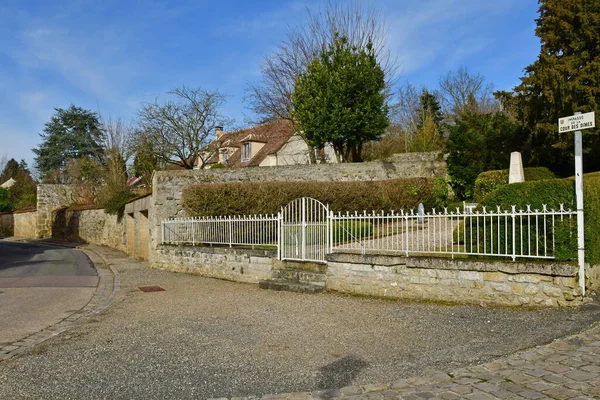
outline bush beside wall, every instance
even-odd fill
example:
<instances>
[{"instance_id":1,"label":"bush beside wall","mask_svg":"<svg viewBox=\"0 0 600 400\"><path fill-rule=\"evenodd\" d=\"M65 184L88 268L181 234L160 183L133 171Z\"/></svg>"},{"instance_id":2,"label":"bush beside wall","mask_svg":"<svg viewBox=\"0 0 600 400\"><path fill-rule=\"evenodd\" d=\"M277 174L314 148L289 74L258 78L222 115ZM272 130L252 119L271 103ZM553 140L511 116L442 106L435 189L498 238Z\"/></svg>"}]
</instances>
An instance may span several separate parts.
<instances>
[{"instance_id":1,"label":"bush beside wall","mask_svg":"<svg viewBox=\"0 0 600 400\"><path fill-rule=\"evenodd\" d=\"M313 197L328 205L332 211L395 210L416 208L421 201L427 209L434 207L441 201L439 190L436 190L438 178L414 178L379 181L354 181L338 182L324 181L290 182L273 181L267 182L238 182L192 185L183 188L182 203L188 215L195 216L244 215L255 214L273 214L293 200L302 197Z\"/></svg>"},{"instance_id":2,"label":"bush beside wall","mask_svg":"<svg viewBox=\"0 0 600 400\"><path fill-rule=\"evenodd\" d=\"M517 210L521 209L525 210L527 205L531 205L531 209L537 209L541 210L544 204L550 209L559 209L561 203L565 209L576 210L574 178L570 178L534 181L502 186L488 195L482 202L481 206L496 208L496 206L509 210L512 205L516 205ZM600 265L600 172L584 174L584 201L586 262L595 265ZM576 224L568 225L563 224L558 228L556 233L562 245L557 245L556 254L562 259L576 259L576 250L573 246L573 233L576 238Z\"/></svg>"},{"instance_id":3,"label":"bush beside wall","mask_svg":"<svg viewBox=\"0 0 600 400\"><path fill-rule=\"evenodd\" d=\"M474 202L481 202L488 194L504 185L508 185L509 179L509 169L499 170L487 171L480 174L475 181L474 194ZM554 179L557 177L548 168L542 167L535 168L525 168L524 173L525 181L532 181L550 179Z\"/></svg>"}]
</instances>

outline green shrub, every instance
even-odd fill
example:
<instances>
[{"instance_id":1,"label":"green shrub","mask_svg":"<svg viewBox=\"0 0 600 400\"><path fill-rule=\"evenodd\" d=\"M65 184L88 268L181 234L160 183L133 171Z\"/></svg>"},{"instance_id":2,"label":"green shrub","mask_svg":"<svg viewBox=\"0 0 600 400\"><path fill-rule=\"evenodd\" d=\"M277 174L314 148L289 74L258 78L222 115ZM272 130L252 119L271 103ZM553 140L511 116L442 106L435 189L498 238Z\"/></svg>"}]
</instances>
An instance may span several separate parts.
<instances>
[{"instance_id":1,"label":"green shrub","mask_svg":"<svg viewBox=\"0 0 600 400\"><path fill-rule=\"evenodd\" d=\"M474 202L481 202L487 195L501 186L508 184L509 178L509 169L497 170L482 172L475 181L474 194ZM549 179L554 179L557 177L550 170L544 167L539 167L535 168L525 168L524 173L525 181L531 181Z\"/></svg>"},{"instance_id":2,"label":"green shrub","mask_svg":"<svg viewBox=\"0 0 600 400\"><path fill-rule=\"evenodd\" d=\"M127 202L132 199L135 195L131 190L127 189L118 193L108 200L103 206L107 214L116 215L120 218L123 216L124 209Z\"/></svg>"},{"instance_id":3,"label":"green shrub","mask_svg":"<svg viewBox=\"0 0 600 400\"><path fill-rule=\"evenodd\" d=\"M245 215L258 214L274 214L291 201L301 197L313 197L328 205L332 211L345 211L382 210L386 211L415 208L422 202L426 209L434 207L436 200L434 185L436 179L422 178L380 181L323 182L319 181L299 182L239 182L191 185L184 187L182 197L182 203L189 216Z\"/></svg>"},{"instance_id":4,"label":"green shrub","mask_svg":"<svg viewBox=\"0 0 600 400\"><path fill-rule=\"evenodd\" d=\"M444 178L438 178L433 182L434 194L434 206L439 209L445 207L448 203L449 193L447 180Z\"/></svg>"},{"instance_id":5,"label":"green shrub","mask_svg":"<svg viewBox=\"0 0 600 400\"><path fill-rule=\"evenodd\" d=\"M525 210L528 204L534 209L542 209L543 204L546 204L548 209L558 209L562 203L565 209L575 209L574 178L533 181L502 186L488 195L481 204L493 208L499 205L503 209L510 209L510 205L516 205L517 210L521 209ZM600 265L600 173L584 174L584 218L586 261L593 265ZM565 222L558 224L555 233L557 259L564 260L571 260L575 259L573 240L576 240L576 231L575 216L569 225Z\"/></svg>"},{"instance_id":6,"label":"green shrub","mask_svg":"<svg viewBox=\"0 0 600 400\"><path fill-rule=\"evenodd\" d=\"M574 209L575 205L574 188L574 181L568 178L566 179L558 179L535 181L518 183L502 186L490 193L480 204L489 208L494 209L499 206L503 209L510 210L512 205L515 205L517 210L526 210L527 205L531 205L531 209L537 209L541 210L545 203L548 209L559 209L561 203L566 208Z\"/></svg>"},{"instance_id":7,"label":"green shrub","mask_svg":"<svg viewBox=\"0 0 600 400\"><path fill-rule=\"evenodd\" d=\"M355 239L372 236L374 233L373 228L373 224L369 222L358 221L354 220L349 220L347 221L338 221L333 227L333 235L332 239L333 243L338 243L342 241L351 241Z\"/></svg>"},{"instance_id":8,"label":"green shrub","mask_svg":"<svg viewBox=\"0 0 600 400\"><path fill-rule=\"evenodd\" d=\"M0 188L0 212L11 212L14 210L15 206L14 202L12 201L8 190L3 188Z\"/></svg>"},{"instance_id":9,"label":"green shrub","mask_svg":"<svg viewBox=\"0 0 600 400\"><path fill-rule=\"evenodd\" d=\"M223 169L226 167L221 163L216 163L212 165L211 165L210 169Z\"/></svg>"}]
</instances>

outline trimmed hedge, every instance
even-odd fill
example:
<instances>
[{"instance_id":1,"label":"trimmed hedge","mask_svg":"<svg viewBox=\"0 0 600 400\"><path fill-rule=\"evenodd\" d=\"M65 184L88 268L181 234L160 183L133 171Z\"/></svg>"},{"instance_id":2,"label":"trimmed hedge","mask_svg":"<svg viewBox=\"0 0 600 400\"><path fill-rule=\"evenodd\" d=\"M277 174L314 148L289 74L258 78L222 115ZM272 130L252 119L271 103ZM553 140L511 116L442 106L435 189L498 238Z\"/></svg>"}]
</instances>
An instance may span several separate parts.
<instances>
[{"instance_id":1,"label":"trimmed hedge","mask_svg":"<svg viewBox=\"0 0 600 400\"><path fill-rule=\"evenodd\" d=\"M416 208L422 202L427 210L440 202L439 195L438 180L434 178L414 178L379 181L358 181L336 182L323 181L289 182L274 181L266 182L239 182L192 185L184 187L182 195L183 206L189 216L203 216L273 214L293 200L302 197L312 197L328 205L331 211L346 211L381 210L385 211Z\"/></svg>"},{"instance_id":2,"label":"trimmed hedge","mask_svg":"<svg viewBox=\"0 0 600 400\"><path fill-rule=\"evenodd\" d=\"M510 210L511 205L516 205L518 209L525 210L527 205L531 205L532 209L542 209L543 204L546 204L548 209L558 209L562 203L565 209L575 210L575 191L574 178L545 180L519 183L502 186L488 195L480 205L494 208L498 206ZM586 261L593 265L600 265L600 172L584 174L584 201ZM576 237L576 224L562 224L556 233L558 243L556 250L557 259L564 260L576 260L576 249L571 238Z\"/></svg>"},{"instance_id":3,"label":"trimmed hedge","mask_svg":"<svg viewBox=\"0 0 600 400\"><path fill-rule=\"evenodd\" d=\"M503 185L507 185L509 180L509 169L497 170L483 172L476 178L474 189L474 202L480 202L490 193ZM531 181L551 179L555 179L557 177L548 168L542 167L535 168L525 168L524 173L525 181Z\"/></svg>"}]
</instances>

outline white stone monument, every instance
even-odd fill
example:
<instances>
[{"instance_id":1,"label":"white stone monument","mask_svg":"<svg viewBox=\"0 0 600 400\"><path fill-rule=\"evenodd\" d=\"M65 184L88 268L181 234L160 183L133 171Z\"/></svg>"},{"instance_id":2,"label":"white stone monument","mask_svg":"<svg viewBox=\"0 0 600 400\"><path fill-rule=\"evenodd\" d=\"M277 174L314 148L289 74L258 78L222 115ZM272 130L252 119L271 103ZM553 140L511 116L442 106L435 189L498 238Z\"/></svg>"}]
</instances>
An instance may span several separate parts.
<instances>
[{"instance_id":1,"label":"white stone monument","mask_svg":"<svg viewBox=\"0 0 600 400\"><path fill-rule=\"evenodd\" d=\"M511 155L509 175L509 184L516 183L525 181L521 154L520 152L512 152Z\"/></svg>"}]
</instances>

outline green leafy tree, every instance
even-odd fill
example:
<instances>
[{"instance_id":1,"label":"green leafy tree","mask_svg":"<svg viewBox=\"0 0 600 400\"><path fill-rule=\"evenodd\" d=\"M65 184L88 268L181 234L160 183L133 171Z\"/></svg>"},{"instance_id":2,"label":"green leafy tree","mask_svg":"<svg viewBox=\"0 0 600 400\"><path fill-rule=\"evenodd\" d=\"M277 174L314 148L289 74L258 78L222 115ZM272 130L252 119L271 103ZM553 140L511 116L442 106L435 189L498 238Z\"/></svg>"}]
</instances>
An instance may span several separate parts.
<instances>
[{"instance_id":1,"label":"green leafy tree","mask_svg":"<svg viewBox=\"0 0 600 400\"><path fill-rule=\"evenodd\" d=\"M300 74L296 82L293 97L294 110L293 117L298 123L311 147L322 148L327 143L331 143L339 160L357 162L362 161L362 147L365 142L379 139L389 124L387 103L384 91L385 87L384 72L378 63L372 46L369 42L364 48L357 49L343 36L335 36L333 42L321 51L320 55L310 63L306 72Z\"/></svg>"},{"instance_id":2,"label":"green leafy tree","mask_svg":"<svg viewBox=\"0 0 600 400\"><path fill-rule=\"evenodd\" d=\"M417 152L423 152L440 150L444 147L441 132L443 116L440 104L435 95L431 94L427 89L423 89L420 99L418 119L417 122L417 130L414 138L410 146L410 151Z\"/></svg>"},{"instance_id":3,"label":"green leafy tree","mask_svg":"<svg viewBox=\"0 0 600 400\"><path fill-rule=\"evenodd\" d=\"M10 195L8 190L3 188L0 188L0 212L11 212L14 210L15 206L14 202L11 200Z\"/></svg>"},{"instance_id":4,"label":"green leafy tree","mask_svg":"<svg viewBox=\"0 0 600 400\"><path fill-rule=\"evenodd\" d=\"M4 182L12 178L15 182L14 185L7 189L11 200L16 210L31 209L36 207L37 187L37 183L32 177L26 162L22 159L19 163L14 159L10 159L6 164L5 168L0 175L0 183Z\"/></svg>"},{"instance_id":5,"label":"green leafy tree","mask_svg":"<svg viewBox=\"0 0 600 400\"><path fill-rule=\"evenodd\" d=\"M476 112L465 112L457 118L456 123L449 128L449 136L446 146L448 173L450 177L450 183L456 195L461 199L472 199L475 180L480 173L489 170L504 169L510 164L510 152L521 150L524 127L519 123L514 121L502 111L490 114L480 114Z\"/></svg>"},{"instance_id":6,"label":"green leafy tree","mask_svg":"<svg viewBox=\"0 0 600 400\"><path fill-rule=\"evenodd\" d=\"M32 150L36 155L35 159L36 167L43 182L54 181L60 183L65 183L69 181L65 169L69 161L81 158L88 158L100 164L104 163L104 153L102 144L105 138L96 113L72 105L67 109L56 108L55 113L45 125L44 133L40 134L42 142L38 147Z\"/></svg>"},{"instance_id":7,"label":"green leafy tree","mask_svg":"<svg viewBox=\"0 0 600 400\"><path fill-rule=\"evenodd\" d=\"M419 108L419 112L417 124L417 129L421 129L425 123L426 119L430 119L433 124L439 129L443 119L443 115L441 106L438 100L434 94L430 93L427 89L423 89L420 98Z\"/></svg>"},{"instance_id":8,"label":"green leafy tree","mask_svg":"<svg viewBox=\"0 0 600 400\"><path fill-rule=\"evenodd\" d=\"M152 186L152 174L159 166L159 162L155 154L152 140L149 140L145 135L141 134L138 142L135 148L135 154L133 164L133 172L136 177L141 177L144 184L148 189Z\"/></svg>"},{"instance_id":9,"label":"green leafy tree","mask_svg":"<svg viewBox=\"0 0 600 400\"><path fill-rule=\"evenodd\" d=\"M502 104L520 120L528 126L532 133L529 146L531 154L530 164L549 167L561 175L573 175L573 134L559 134L557 126L558 118L580 112L598 111L600 106L600 0L540 0L539 15L536 32L541 42L541 49L537 60L525 69L525 75L521 80L521 84L514 88L514 93L500 92L496 93ZM600 138L597 134L597 129L584 131L584 152L595 157L587 157L584 164L586 169L591 171L600 170L600 158L595 156L600 150Z\"/></svg>"}]
</instances>

